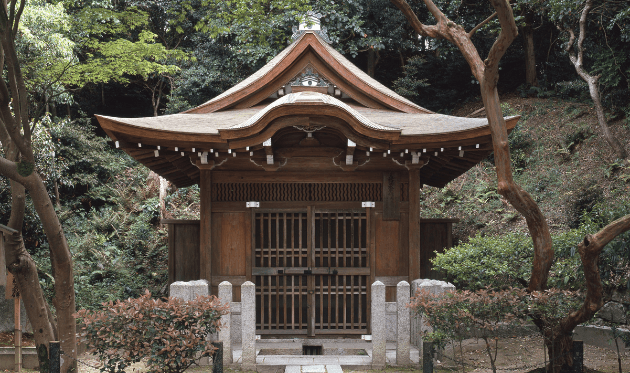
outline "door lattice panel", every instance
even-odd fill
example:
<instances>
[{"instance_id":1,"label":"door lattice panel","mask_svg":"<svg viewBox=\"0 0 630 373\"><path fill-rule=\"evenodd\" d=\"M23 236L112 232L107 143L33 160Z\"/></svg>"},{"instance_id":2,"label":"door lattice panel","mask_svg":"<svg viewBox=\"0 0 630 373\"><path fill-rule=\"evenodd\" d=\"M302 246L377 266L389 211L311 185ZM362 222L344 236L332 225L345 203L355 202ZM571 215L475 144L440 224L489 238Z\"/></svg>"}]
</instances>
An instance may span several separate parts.
<instances>
[{"instance_id":1,"label":"door lattice panel","mask_svg":"<svg viewBox=\"0 0 630 373\"><path fill-rule=\"evenodd\" d=\"M350 333L365 334L368 327L368 283L370 272L367 246L368 219L365 211L320 211L309 209L309 211L258 212L254 213L254 260L252 272L256 285L257 332L261 334L345 334Z\"/></svg>"},{"instance_id":2,"label":"door lattice panel","mask_svg":"<svg viewBox=\"0 0 630 373\"><path fill-rule=\"evenodd\" d=\"M302 268L307 267L308 241L308 221L306 212L269 212L265 213L256 213L254 227L255 245L254 266L261 275L255 277L256 288L257 330L292 331L298 334L307 332L307 276L302 274L288 275L278 273L278 268L295 267Z\"/></svg>"}]
</instances>

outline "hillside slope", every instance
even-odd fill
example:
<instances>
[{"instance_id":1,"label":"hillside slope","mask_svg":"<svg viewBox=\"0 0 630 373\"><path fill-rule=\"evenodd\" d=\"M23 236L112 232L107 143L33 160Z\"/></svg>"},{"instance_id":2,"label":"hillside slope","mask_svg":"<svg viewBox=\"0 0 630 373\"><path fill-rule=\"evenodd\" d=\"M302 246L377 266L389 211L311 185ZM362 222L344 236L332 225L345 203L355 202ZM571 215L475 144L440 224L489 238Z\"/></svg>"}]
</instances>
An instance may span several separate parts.
<instances>
[{"instance_id":1,"label":"hillside slope","mask_svg":"<svg viewBox=\"0 0 630 373\"><path fill-rule=\"evenodd\" d=\"M510 135L510 141L515 180L535 198L548 221L553 232L578 227L583 211L589 211L597 203L615 204L625 202L630 204L630 168L621 164L600 134L595 113L591 105L554 99L523 98L513 96L501 98L505 115L521 114L522 118L516 128ZM423 217L452 217L461 219L460 223L454 225L454 244L467 241L470 236L496 234L511 231L527 231L525 220L496 191L496 177L492 155L489 158L442 189L425 186L422 191L422 204L421 213ZM610 121L611 129L626 147L630 150L630 120L623 118ZM474 102L458 109L454 115L465 116L482 107L481 102Z\"/></svg>"}]
</instances>

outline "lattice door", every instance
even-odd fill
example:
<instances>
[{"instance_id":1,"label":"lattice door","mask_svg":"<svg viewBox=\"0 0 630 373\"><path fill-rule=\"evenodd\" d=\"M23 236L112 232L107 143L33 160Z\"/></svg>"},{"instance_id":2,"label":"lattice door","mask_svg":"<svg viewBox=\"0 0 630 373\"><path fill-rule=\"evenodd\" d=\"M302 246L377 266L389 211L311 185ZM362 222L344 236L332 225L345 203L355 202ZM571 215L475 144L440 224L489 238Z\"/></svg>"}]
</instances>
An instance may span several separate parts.
<instances>
[{"instance_id":1,"label":"lattice door","mask_svg":"<svg viewBox=\"0 0 630 373\"><path fill-rule=\"evenodd\" d=\"M257 322L257 333L265 334L367 334L368 316L368 280L370 274L368 252L368 218L365 211L323 211L310 208L306 211L257 211L254 215L254 260L252 272L256 284Z\"/></svg>"}]
</instances>

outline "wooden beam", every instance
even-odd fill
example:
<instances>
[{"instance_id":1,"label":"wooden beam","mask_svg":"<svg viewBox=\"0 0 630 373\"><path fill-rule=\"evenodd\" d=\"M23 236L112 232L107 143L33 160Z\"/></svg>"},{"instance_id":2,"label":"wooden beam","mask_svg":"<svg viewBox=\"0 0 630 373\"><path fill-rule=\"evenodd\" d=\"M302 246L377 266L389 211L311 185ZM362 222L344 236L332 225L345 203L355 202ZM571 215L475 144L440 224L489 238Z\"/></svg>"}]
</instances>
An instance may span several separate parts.
<instances>
[{"instance_id":1,"label":"wooden beam","mask_svg":"<svg viewBox=\"0 0 630 373\"><path fill-rule=\"evenodd\" d=\"M408 248L409 252L409 283L414 280L420 278L420 270L421 266L420 259L420 188L420 168L414 167L409 169L409 244Z\"/></svg>"},{"instance_id":2,"label":"wooden beam","mask_svg":"<svg viewBox=\"0 0 630 373\"><path fill-rule=\"evenodd\" d=\"M342 172L317 172L319 171L307 172L275 173L268 173L264 171L215 171L213 173L215 182L226 183L256 183L260 182L269 183L382 183L382 172L364 172L360 171L348 173Z\"/></svg>"},{"instance_id":3,"label":"wooden beam","mask_svg":"<svg viewBox=\"0 0 630 373\"><path fill-rule=\"evenodd\" d=\"M212 171L208 169L200 169L200 254L199 256L200 260L200 267L199 275L200 279L205 279L210 283L212 283L212 267L211 263L212 241L211 230L212 232L212 223L211 219L212 213Z\"/></svg>"}]
</instances>

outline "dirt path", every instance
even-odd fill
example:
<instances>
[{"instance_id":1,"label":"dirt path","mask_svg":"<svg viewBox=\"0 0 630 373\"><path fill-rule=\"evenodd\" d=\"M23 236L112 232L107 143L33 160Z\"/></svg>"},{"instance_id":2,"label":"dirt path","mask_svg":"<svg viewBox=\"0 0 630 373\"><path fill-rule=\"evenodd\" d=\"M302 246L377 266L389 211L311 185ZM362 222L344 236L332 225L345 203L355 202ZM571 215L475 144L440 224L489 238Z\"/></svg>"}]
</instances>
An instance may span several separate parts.
<instances>
[{"instance_id":1,"label":"dirt path","mask_svg":"<svg viewBox=\"0 0 630 373\"><path fill-rule=\"evenodd\" d=\"M497 369L506 372L527 372L545 366L545 361L549 359L544 349L542 338L538 336L529 336L499 340L499 350L497 356ZM584 366L590 369L608 373L618 372L617 355L615 351L592 346L584 345ZM492 372L490 362L484 341L472 339L464 341L463 348L466 371L480 372ZM456 369L456 364L453 360L453 350L448 346L435 370L447 370ZM621 356L623 373L630 371L630 351L624 351ZM459 344L456 348L455 357L459 362L460 356Z\"/></svg>"}]
</instances>

